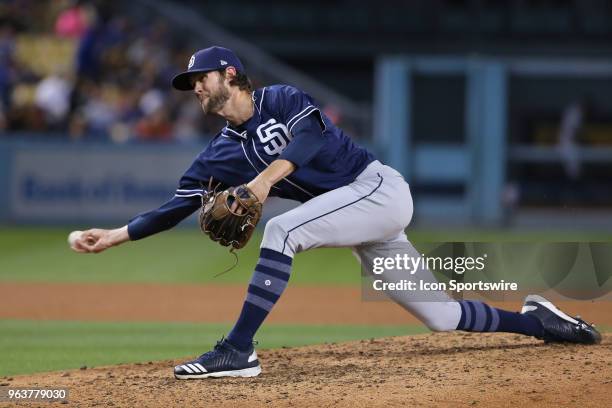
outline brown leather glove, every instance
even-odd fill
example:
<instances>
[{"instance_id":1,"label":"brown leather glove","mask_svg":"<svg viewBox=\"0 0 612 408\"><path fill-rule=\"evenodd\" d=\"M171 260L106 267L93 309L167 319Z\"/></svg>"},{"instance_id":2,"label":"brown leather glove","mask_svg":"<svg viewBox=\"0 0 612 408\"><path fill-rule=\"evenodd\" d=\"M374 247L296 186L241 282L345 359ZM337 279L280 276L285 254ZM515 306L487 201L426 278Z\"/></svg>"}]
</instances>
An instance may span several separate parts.
<instances>
[{"instance_id":1,"label":"brown leather glove","mask_svg":"<svg viewBox=\"0 0 612 408\"><path fill-rule=\"evenodd\" d=\"M216 193L213 192L207 196L203 197L202 207L199 214L200 229L213 240L224 246L231 246L236 249L243 248L248 242L252 235L255 228L261 217L262 211L262 205L257 198L245 184ZM231 208L233 203L238 203L237 208L233 212Z\"/></svg>"}]
</instances>

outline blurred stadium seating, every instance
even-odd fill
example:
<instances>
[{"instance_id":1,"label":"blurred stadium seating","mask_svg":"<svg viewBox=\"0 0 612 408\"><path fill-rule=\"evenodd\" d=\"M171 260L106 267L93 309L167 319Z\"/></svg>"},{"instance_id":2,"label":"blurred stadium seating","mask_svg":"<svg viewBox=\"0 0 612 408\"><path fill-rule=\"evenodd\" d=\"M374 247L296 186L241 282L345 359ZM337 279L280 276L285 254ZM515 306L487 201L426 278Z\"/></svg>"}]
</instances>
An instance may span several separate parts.
<instances>
[{"instance_id":1,"label":"blurred stadium seating","mask_svg":"<svg viewBox=\"0 0 612 408\"><path fill-rule=\"evenodd\" d=\"M612 104L612 4L603 0L520 0L509 2L470 0L411 1L381 0L374 3L351 0L295 2L203 1L134 0L130 2L9 0L0 3L0 139L0 179L0 186L9 186L10 195L0 199L0 219L12 222L25 220L11 208L25 203L20 195L28 169L14 167L20 153L31 159L43 140L50 157L64 158L65 142L85 157L101 143L111 152L128 151L135 156L152 157L175 155L168 168L182 168L177 160L199 149L224 124L217 119L203 116L188 94L170 90L169 81L194 50L217 42L235 49L241 55L256 86L284 81L302 87L319 99L329 116L407 176L416 196L418 221L475 225L562 225L570 227L608 228L612 223ZM140 203L144 209L160 198L155 195ZM139 170L144 174L154 172L158 162ZM400 61L388 71L383 70L388 61ZM99 174L96 183L109 175ZM88 204L72 202L76 207Z\"/></svg>"}]
</instances>

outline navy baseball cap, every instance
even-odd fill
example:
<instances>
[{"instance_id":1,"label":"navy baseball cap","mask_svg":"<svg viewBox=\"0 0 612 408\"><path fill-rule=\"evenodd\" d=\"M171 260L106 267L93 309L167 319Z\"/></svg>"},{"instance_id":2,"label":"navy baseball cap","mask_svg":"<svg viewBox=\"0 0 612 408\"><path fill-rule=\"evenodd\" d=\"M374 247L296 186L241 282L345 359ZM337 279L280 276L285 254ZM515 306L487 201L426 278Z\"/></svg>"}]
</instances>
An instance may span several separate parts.
<instances>
[{"instance_id":1,"label":"navy baseball cap","mask_svg":"<svg viewBox=\"0 0 612 408\"><path fill-rule=\"evenodd\" d=\"M188 64L187 71L181 73L175 76L172 80L172 86L177 89L185 91L194 89L190 83L189 79L192 74L198 72L207 72L222 69L232 65L238 72L244 72L244 67L239 59L232 50L223 47L213 46L208 48L200 50L191 56Z\"/></svg>"}]
</instances>

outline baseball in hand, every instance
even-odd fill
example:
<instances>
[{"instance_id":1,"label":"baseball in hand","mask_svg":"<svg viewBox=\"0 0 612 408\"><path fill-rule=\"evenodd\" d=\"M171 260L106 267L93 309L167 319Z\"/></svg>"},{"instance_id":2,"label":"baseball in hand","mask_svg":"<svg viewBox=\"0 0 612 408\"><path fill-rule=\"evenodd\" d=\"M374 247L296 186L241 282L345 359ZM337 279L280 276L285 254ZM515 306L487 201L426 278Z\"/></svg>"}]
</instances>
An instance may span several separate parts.
<instances>
[{"instance_id":1,"label":"baseball in hand","mask_svg":"<svg viewBox=\"0 0 612 408\"><path fill-rule=\"evenodd\" d=\"M83 232L84 231L80 231L76 230L78 231L73 231L69 234L68 239L69 246L74 248L75 243L81 236Z\"/></svg>"}]
</instances>

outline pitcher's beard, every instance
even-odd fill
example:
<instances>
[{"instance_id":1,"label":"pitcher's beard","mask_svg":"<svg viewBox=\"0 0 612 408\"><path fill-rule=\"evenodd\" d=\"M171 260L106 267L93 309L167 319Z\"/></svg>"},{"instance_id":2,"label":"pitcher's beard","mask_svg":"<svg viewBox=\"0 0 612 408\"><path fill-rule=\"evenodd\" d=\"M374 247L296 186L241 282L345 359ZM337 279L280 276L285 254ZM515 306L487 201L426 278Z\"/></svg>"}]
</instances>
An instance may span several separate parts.
<instances>
[{"instance_id":1,"label":"pitcher's beard","mask_svg":"<svg viewBox=\"0 0 612 408\"><path fill-rule=\"evenodd\" d=\"M203 107L205 113L213 113L213 114L217 113L224 107L225 103L229 100L230 94L226 89L222 88L221 89L218 94L210 96L208 100Z\"/></svg>"}]
</instances>

